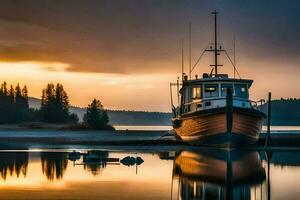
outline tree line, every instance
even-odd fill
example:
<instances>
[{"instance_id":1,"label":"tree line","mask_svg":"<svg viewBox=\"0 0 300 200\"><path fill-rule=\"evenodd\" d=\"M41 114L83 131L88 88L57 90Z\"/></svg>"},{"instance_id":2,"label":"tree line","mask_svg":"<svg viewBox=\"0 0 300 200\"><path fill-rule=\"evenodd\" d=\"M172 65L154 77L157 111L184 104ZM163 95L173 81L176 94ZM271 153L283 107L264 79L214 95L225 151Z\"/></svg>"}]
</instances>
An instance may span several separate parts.
<instances>
[{"instance_id":1,"label":"tree line","mask_svg":"<svg viewBox=\"0 0 300 200\"><path fill-rule=\"evenodd\" d=\"M18 83L16 87L11 86L10 84L9 90L6 82L1 83L0 92L0 122L1 124L10 123L17 123L31 118L32 111L33 112L35 112L31 109L29 109L28 96L28 91L26 86L25 85L22 89Z\"/></svg>"},{"instance_id":2,"label":"tree line","mask_svg":"<svg viewBox=\"0 0 300 200\"><path fill-rule=\"evenodd\" d=\"M77 115L73 113L70 113L69 109L70 107L69 98L62 84L58 83L55 85L51 83L47 84L46 88L42 89L41 104L40 109L29 108L28 90L26 85L21 88L18 83L14 88L11 84L9 90L6 82L2 82L0 89L0 124L8 124L26 122L43 122L48 123L63 124L70 123L78 125L82 125L82 127L96 129L106 129L112 127L108 125L109 119L107 113L103 106L99 100L95 99L88 105L86 112L84 116L84 122L80 124L78 122L79 120Z\"/></svg>"},{"instance_id":3,"label":"tree line","mask_svg":"<svg viewBox=\"0 0 300 200\"><path fill-rule=\"evenodd\" d=\"M276 126L299 126L300 124L300 99L296 98L286 98L288 99L280 98L282 99L278 99L272 100L271 107L272 107L271 116L271 125ZM268 103L262 104L262 108L263 112L267 113L268 107ZM265 125L267 122L267 120L265 120Z\"/></svg>"}]
</instances>

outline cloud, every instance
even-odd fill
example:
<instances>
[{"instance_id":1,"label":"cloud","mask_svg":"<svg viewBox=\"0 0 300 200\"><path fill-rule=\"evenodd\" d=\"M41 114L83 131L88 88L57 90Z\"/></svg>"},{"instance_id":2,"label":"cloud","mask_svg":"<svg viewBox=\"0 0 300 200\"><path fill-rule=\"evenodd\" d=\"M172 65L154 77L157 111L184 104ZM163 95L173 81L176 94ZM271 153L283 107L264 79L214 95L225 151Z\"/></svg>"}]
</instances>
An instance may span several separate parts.
<instances>
[{"instance_id":1,"label":"cloud","mask_svg":"<svg viewBox=\"0 0 300 200\"><path fill-rule=\"evenodd\" d=\"M230 1L226 4L219 1L123 1L103 1L89 0L85 1L49 0L29 0L25 1L0 1L0 60L7 61L30 61L64 63L69 66L64 70L79 72L114 73L129 74L166 73L179 71L180 65L180 42L182 38L187 38L187 24L192 21L193 27L193 40L194 58L211 40L212 18L208 12L217 8L220 12L220 29L222 33L221 38L227 46L232 47L232 29L236 29L237 37L237 47L239 59L251 58L258 60L264 60L270 62L282 62L287 63L291 66L296 66L299 61L299 23L294 19L299 19L299 13L296 8L300 6L297 1L274 1L271 6L267 1L252 1L240 3L236 1Z\"/></svg>"}]
</instances>

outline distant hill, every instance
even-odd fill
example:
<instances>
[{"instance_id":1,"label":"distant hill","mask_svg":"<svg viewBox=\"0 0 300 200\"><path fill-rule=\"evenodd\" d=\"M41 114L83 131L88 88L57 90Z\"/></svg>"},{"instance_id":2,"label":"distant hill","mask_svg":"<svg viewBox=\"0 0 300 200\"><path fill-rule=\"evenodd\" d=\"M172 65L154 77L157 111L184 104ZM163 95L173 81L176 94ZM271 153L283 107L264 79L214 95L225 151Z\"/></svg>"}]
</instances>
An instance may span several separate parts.
<instances>
[{"instance_id":1,"label":"distant hill","mask_svg":"<svg viewBox=\"0 0 300 200\"><path fill-rule=\"evenodd\" d=\"M271 121L271 125L282 126L299 126L300 124L300 99L281 99L279 100L272 100L272 106ZM262 110L266 113L267 113L267 104L263 104Z\"/></svg>"},{"instance_id":2,"label":"distant hill","mask_svg":"<svg viewBox=\"0 0 300 200\"><path fill-rule=\"evenodd\" d=\"M108 114L110 119L110 124L115 125L142 125L146 126L155 125L171 125L171 113L155 112L133 111L127 111L121 110L123 111L115 110L108 110ZM81 122L87 109L79 107L71 106L70 108L70 112L73 113L77 114L78 117ZM40 99L31 97L29 99L29 106L36 109L40 108L41 103Z\"/></svg>"},{"instance_id":3,"label":"distant hill","mask_svg":"<svg viewBox=\"0 0 300 200\"><path fill-rule=\"evenodd\" d=\"M110 123L113 125L171 125L171 113L154 112L132 111L120 111L108 110L108 114L110 118ZM271 125L280 126L300 126L300 99L282 99L278 100L272 100L272 108ZM87 109L78 107L71 106L70 112L76 113L81 121L82 121L84 115ZM40 99L34 98L30 98L29 101L30 107L35 108L40 108ZM262 110L267 114L267 104L262 105Z\"/></svg>"},{"instance_id":4,"label":"distant hill","mask_svg":"<svg viewBox=\"0 0 300 200\"><path fill-rule=\"evenodd\" d=\"M108 113L110 120L111 124L116 125L167 125L165 126L171 125L171 113L154 112L134 111L119 111L109 110Z\"/></svg>"},{"instance_id":5,"label":"distant hill","mask_svg":"<svg viewBox=\"0 0 300 200\"><path fill-rule=\"evenodd\" d=\"M41 105L41 100L37 98L31 97L29 97L29 106L30 108L39 109Z\"/></svg>"}]
</instances>

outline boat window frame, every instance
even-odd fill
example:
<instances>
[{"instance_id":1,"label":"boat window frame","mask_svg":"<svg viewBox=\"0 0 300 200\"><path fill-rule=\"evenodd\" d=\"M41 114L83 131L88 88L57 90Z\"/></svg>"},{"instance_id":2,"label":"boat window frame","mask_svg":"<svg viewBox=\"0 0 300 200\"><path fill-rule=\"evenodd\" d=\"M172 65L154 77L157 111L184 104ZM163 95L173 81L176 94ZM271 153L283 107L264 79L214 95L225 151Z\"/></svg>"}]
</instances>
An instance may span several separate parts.
<instances>
[{"instance_id":1,"label":"boat window frame","mask_svg":"<svg viewBox=\"0 0 300 200\"><path fill-rule=\"evenodd\" d=\"M203 98L203 84L198 84L196 85L191 85L190 88L190 98L191 102L194 100L202 100ZM200 96L198 97L194 97L194 89L198 89L196 88L200 89L200 94L199 92Z\"/></svg>"},{"instance_id":2,"label":"boat window frame","mask_svg":"<svg viewBox=\"0 0 300 200\"><path fill-rule=\"evenodd\" d=\"M220 97L226 97L227 96L227 92L226 90L226 95L223 96L222 93L222 85L231 85L232 86L231 90L232 88L232 95L235 96L234 82L223 82L219 83L220 85Z\"/></svg>"},{"instance_id":3,"label":"boat window frame","mask_svg":"<svg viewBox=\"0 0 300 200\"><path fill-rule=\"evenodd\" d=\"M220 97L220 83L214 82L210 83L204 83L203 86L203 99L211 99ZM215 96L211 96L207 97L206 94L205 90L207 85L213 85L217 86L217 90L216 94L218 95Z\"/></svg>"},{"instance_id":4,"label":"boat window frame","mask_svg":"<svg viewBox=\"0 0 300 200\"><path fill-rule=\"evenodd\" d=\"M242 83L236 82L238 83L234 83L235 96L234 94L234 96L241 99L245 99L249 100L250 96L249 91L249 87L247 83ZM244 85L246 90L246 97L238 96L236 95L238 95L238 91L237 90L236 85Z\"/></svg>"}]
</instances>

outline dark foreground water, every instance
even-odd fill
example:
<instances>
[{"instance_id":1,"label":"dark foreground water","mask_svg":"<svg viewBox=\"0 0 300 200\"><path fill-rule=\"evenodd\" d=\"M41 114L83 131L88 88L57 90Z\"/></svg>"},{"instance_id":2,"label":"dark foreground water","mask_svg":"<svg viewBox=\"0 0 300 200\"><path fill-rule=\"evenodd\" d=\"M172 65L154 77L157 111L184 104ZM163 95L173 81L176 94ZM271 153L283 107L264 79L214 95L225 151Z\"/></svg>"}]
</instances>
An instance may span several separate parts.
<instances>
[{"instance_id":1,"label":"dark foreground water","mask_svg":"<svg viewBox=\"0 0 300 200\"><path fill-rule=\"evenodd\" d=\"M69 150L49 151L51 150L17 151L0 151L0 199L156 199L267 199L300 199L300 152L294 151L275 151L270 153L254 151L247 151L199 150L195 150L142 152L138 151L134 152L95 150L80 150L81 155L70 157Z\"/></svg>"}]
</instances>

